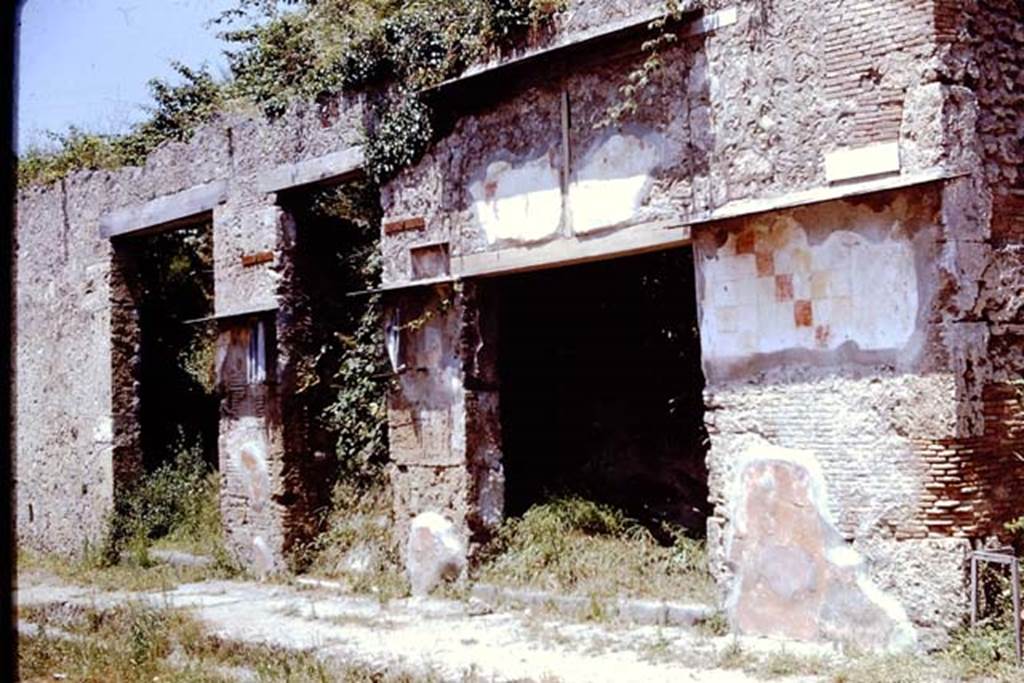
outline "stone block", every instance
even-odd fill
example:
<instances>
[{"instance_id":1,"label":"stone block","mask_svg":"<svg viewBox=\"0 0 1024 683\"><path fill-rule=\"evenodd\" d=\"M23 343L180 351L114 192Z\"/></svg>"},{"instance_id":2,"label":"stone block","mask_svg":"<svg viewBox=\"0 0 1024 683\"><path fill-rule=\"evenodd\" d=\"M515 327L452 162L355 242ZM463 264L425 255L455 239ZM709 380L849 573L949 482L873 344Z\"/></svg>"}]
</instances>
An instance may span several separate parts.
<instances>
[{"instance_id":1,"label":"stone block","mask_svg":"<svg viewBox=\"0 0 1024 683\"><path fill-rule=\"evenodd\" d=\"M466 569L466 545L457 528L447 519L437 512L429 511L418 514L411 522L407 544L406 557L406 567L413 596L427 596L442 583L456 580Z\"/></svg>"}]
</instances>

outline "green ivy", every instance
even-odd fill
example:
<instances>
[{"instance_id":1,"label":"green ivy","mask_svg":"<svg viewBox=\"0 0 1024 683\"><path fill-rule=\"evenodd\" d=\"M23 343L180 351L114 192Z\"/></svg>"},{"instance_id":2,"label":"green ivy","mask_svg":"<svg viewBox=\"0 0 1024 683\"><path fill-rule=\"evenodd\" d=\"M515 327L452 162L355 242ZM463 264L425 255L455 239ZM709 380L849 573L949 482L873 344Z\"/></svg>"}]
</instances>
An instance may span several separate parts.
<instances>
[{"instance_id":1,"label":"green ivy","mask_svg":"<svg viewBox=\"0 0 1024 683\"><path fill-rule=\"evenodd\" d=\"M396 175L402 169L411 165L420 158L429 146L433 138L433 128L431 112L428 106L415 94L402 93L394 99L391 105L385 108L375 129L369 139L365 152L366 167L374 180L380 183Z\"/></svg>"},{"instance_id":2,"label":"green ivy","mask_svg":"<svg viewBox=\"0 0 1024 683\"><path fill-rule=\"evenodd\" d=\"M546 25L565 0L286 0L287 12L270 0L237 0L237 4L214 21L228 27L220 35L230 48L227 52L231 78L219 84L205 68L196 70L175 62L176 85L159 79L149 82L153 102L149 118L123 136L102 136L71 129L66 135L53 135L51 150L31 150L23 155L19 168L19 185L52 182L77 169L113 168L141 164L152 150L166 140L185 140L193 130L216 112L239 103L255 104L269 117L281 116L292 99L313 100L342 91L372 88L381 92L369 130L367 167L371 177L382 183L418 160L434 138L433 114L420 92L458 74L474 61L524 40L531 31Z\"/></svg>"}]
</instances>

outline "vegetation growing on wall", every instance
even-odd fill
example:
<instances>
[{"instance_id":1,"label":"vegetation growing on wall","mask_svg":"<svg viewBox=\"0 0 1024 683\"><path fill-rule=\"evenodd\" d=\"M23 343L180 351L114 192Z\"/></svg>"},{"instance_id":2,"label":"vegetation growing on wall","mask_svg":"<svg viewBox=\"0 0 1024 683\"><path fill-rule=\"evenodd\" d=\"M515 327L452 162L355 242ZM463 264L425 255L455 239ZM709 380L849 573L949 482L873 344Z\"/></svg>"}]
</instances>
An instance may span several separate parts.
<instances>
[{"instance_id":1,"label":"vegetation growing on wall","mask_svg":"<svg viewBox=\"0 0 1024 683\"><path fill-rule=\"evenodd\" d=\"M150 118L123 136L102 136L75 129L52 136L52 149L29 151L19 160L19 185L52 182L77 169L99 169L140 164L161 141L186 139L196 126L220 110L253 103L270 117L281 115L293 98L317 99L346 90L374 89L377 104L367 139L367 165L370 176L380 182L417 160L433 137L432 115L420 91L457 74L472 62L526 39L529 33L545 27L565 0L291 0L285 12L274 1L240 0L217 20L228 28L221 35L231 48L228 53L231 78L218 84L208 71L175 64L179 84L157 79L149 83L154 102Z\"/></svg>"},{"instance_id":2,"label":"vegetation growing on wall","mask_svg":"<svg viewBox=\"0 0 1024 683\"><path fill-rule=\"evenodd\" d=\"M628 73L618 88L621 98L606 110L603 117L595 123L594 128L600 128L617 124L637 112L641 93L648 87L664 66L663 53L678 43L679 35L671 29L670 23L678 20L681 16L685 5L693 4L685 1L681 5L680 0L665 0L666 14L649 22L648 28L653 36L643 42L641 47L645 59L635 68Z\"/></svg>"},{"instance_id":3,"label":"vegetation growing on wall","mask_svg":"<svg viewBox=\"0 0 1024 683\"><path fill-rule=\"evenodd\" d=\"M375 480L387 455L385 395L387 378L378 295L345 296L349 293L370 290L379 283L381 262L378 242L381 215L376 186L368 182L351 182L340 186L301 195L288 207L298 226L295 281L288 297L299 310L288 331L288 345L296 350L297 395L313 421L311 428L329 437L331 443L323 445L337 452L341 476Z\"/></svg>"},{"instance_id":4,"label":"vegetation growing on wall","mask_svg":"<svg viewBox=\"0 0 1024 683\"><path fill-rule=\"evenodd\" d=\"M148 85L154 102L150 109L152 115L126 135L116 136L94 134L72 127L65 133L49 133L51 145L46 148L29 150L18 159L18 183L20 187L57 181L75 170L88 169L111 169L123 166L141 165L152 150L165 141L179 141L187 139L196 126L205 121L223 105L224 99L222 88L206 69L193 69L176 62L172 65L180 81L176 84L160 79L152 79Z\"/></svg>"}]
</instances>

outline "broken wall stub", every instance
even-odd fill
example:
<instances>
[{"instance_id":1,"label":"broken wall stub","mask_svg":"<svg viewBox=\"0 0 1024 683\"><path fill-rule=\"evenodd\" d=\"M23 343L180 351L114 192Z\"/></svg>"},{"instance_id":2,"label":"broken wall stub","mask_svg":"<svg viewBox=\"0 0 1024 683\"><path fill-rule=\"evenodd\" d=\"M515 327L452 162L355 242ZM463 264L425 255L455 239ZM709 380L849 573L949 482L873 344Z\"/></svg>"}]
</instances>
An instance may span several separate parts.
<instances>
[{"instance_id":1,"label":"broken wall stub","mask_svg":"<svg viewBox=\"0 0 1024 683\"><path fill-rule=\"evenodd\" d=\"M412 519L422 512L436 512L453 522L472 553L495 529L502 517L504 485L500 454L500 420L498 416L494 318L488 314L487 289L469 282L458 288L446 285L403 295L388 308L392 324L402 327L398 350L399 370L388 404L390 475L395 497L396 538L404 542Z\"/></svg>"},{"instance_id":2,"label":"broken wall stub","mask_svg":"<svg viewBox=\"0 0 1024 683\"><path fill-rule=\"evenodd\" d=\"M31 548L75 554L102 541L107 513L142 471L139 429L139 356L138 283L130 249L101 234L100 224L109 215L134 216L145 221L145 207L155 199L172 208L175 194L225 181L225 197L203 218L213 220L215 317L228 320L248 310L278 308L281 264L288 251L283 214L273 195L261 190L260 176L283 165L358 148L363 112L360 100L339 100L334 107L297 104L274 123L242 114L222 114L198 129L187 142L168 142L152 152L143 167L104 171L78 171L57 184L20 190L17 220L15 347L17 524L19 539ZM303 491L304 477L277 455L287 452L292 463L305 457L295 449L287 451L274 407L261 427L252 419L222 422L222 505L229 548L249 567L261 563L255 529L261 528L274 568L283 567L286 550L309 533L311 508L287 492ZM282 494L256 512L254 502L262 497L266 481L250 475L245 463L258 463L264 456L271 495ZM239 330L228 324L221 342L222 357L238 341ZM273 357L286 363L286 350L276 349ZM267 390L271 406L281 394ZM264 452L244 448L257 441ZM269 251L270 258L248 258Z\"/></svg>"}]
</instances>

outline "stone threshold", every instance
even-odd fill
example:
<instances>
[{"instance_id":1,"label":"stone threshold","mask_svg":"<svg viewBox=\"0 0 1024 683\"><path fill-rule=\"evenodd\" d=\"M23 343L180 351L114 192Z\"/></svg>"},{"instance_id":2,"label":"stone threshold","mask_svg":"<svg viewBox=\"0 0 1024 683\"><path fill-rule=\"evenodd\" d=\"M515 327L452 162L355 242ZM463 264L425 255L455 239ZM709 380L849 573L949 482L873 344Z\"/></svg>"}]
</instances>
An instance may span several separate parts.
<instances>
[{"instance_id":1,"label":"stone threshold","mask_svg":"<svg viewBox=\"0 0 1024 683\"><path fill-rule=\"evenodd\" d=\"M572 617L595 614L640 625L652 625L693 627L711 618L718 611L710 605L659 600L628 598L600 598L588 596L562 594L543 590L511 588L490 584L474 584L470 592L471 596L494 607L512 605L528 607L539 607L552 610L563 616Z\"/></svg>"},{"instance_id":2,"label":"stone threshold","mask_svg":"<svg viewBox=\"0 0 1024 683\"><path fill-rule=\"evenodd\" d=\"M542 608L569 618L599 615L603 618L616 619L638 625L649 625L693 627L709 619L718 611L711 605L660 600L629 598L602 598L580 595L570 595L535 589L512 588L486 583L472 584L469 592L470 598L485 604L493 610L509 607ZM297 585L345 592L349 587L343 582L304 576L293 580Z\"/></svg>"}]
</instances>

